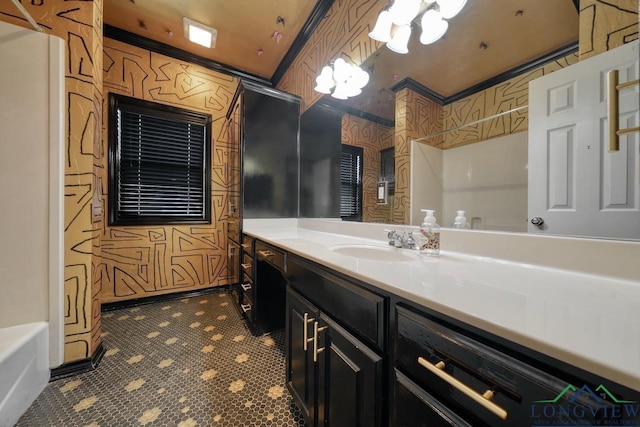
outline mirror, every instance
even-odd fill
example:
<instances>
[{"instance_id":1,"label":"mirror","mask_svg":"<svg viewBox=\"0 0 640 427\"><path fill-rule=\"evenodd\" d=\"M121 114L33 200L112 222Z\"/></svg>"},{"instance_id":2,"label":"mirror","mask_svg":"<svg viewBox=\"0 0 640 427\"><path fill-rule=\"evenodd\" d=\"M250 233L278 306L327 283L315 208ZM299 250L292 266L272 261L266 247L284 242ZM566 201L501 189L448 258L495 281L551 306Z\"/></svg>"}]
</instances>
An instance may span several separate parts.
<instances>
[{"instance_id":1,"label":"mirror","mask_svg":"<svg viewBox=\"0 0 640 427\"><path fill-rule=\"evenodd\" d=\"M359 96L340 102L344 112L364 112L360 117L370 114L387 121L395 121L396 129L385 130L383 125L378 125L375 132L367 131L378 151L393 145L393 135L399 125L404 126L407 139L421 139L421 143L409 144L411 167L406 170L412 182L410 223L416 225L421 222L420 208L439 206L438 222L443 226L451 226L457 209L467 210L467 220L473 228L492 230L523 232L527 230L527 129L528 81L578 61L575 49L578 37L578 12L573 1L538 2L531 0L511 1L507 6L499 0L469 0L462 12L451 20L445 38L426 46L418 41L420 28L415 19L407 55L396 54L383 45L360 66L371 74L370 82ZM413 116L425 112L407 111L395 112L403 87L419 88L441 105L442 116L407 124ZM343 120L343 143L348 143L356 132L362 132L363 125L350 118L346 128ZM363 217L376 222L392 222L393 213L389 207L377 207L381 214ZM534 60L556 53L556 59L547 65L550 70L540 71L541 63ZM516 108L520 109L480 124L475 123L464 129L464 125ZM365 165L365 176L369 167L380 167L373 161ZM336 101L326 95L325 102L336 105ZM429 106L417 104L417 108L427 110ZM520 73L508 74L527 65ZM453 141L448 145L442 143L443 138ZM517 77L508 82L509 75Z\"/></svg>"}]
</instances>

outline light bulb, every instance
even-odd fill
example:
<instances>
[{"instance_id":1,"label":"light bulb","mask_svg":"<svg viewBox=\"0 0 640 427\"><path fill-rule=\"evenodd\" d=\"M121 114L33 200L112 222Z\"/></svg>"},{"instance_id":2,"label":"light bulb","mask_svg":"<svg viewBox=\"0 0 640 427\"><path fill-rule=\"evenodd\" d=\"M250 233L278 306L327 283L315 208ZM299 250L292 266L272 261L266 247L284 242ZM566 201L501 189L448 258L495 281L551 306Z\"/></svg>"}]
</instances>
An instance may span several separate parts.
<instances>
[{"instance_id":1,"label":"light bulb","mask_svg":"<svg viewBox=\"0 0 640 427\"><path fill-rule=\"evenodd\" d=\"M404 54L408 53L408 49L407 45L411 34L411 29L410 25L405 25L398 28L395 33L391 41L385 45L389 48L389 49L397 53Z\"/></svg>"},{"instance_id":2,"label":"light bulb","mask_svg":"<svg viewBox=\"0 0 640 427\"><path fill-rule=\"evenodd\" d=\"M337 84L331 96L337 99L341 99L344 100L348 99L349 88L348 87L346 83L347 82L342 81Z\"/></svg>"},{"instance_id":3,"label":"light bulb","mask_svg":"<svg viewBox=\"0 0 640 427\"><path fill-rule=\"evenodd\" d=\"M391 13L385 10L380 13L377 19L374 29L369 33L369 37L375 40L385 43L389 42L391 39L391 29L393 24L392 19Z\"/></svg>"},{"instance_id":4,"label":"light bulb","mask_svg":"<svg viewBox=\"0 0 640 427\"><path fill-rule=\"evenodd\" d=\"M334 62L333 79L338 83L343 82L347 80L351 74L351 66L345 62L342 58L337 58Z\"/></svg>"},{"instance_id":5,"label":"light bulb","mask_svg":"<svg viewBox=\"0 0 640 427\"><path fill-rule=\"evenodd\" d=\"M434 42L441 38L444 35L448 28L448 22L442 19L442 14L434 10L429 10L422 16L421 24L423 31L420 37L420 42L426 45Z\"/></svg>"},{"instance_id":6,"label":"light bulb","mask_svg":"<svg viewBox=\"0 0 640 427\"><path fill-rule=\"evenodd\" d=\"M466 5L467 0L437 0L441 12L444 19L450 19L457 15L462 9Z\"/></svg>"},{"instance_id":7,"label":"light bulb","mask_svg":"<svg viewBox=\"0 0 640 427\"><path fill-rule=\"evenodd\" d=\"M394 4L393 4L389 10L391 14L391 18L393 23L398 26L408 25L416 16L418 14L422 0L395 0Z\"/></svg>"}]
</instances>

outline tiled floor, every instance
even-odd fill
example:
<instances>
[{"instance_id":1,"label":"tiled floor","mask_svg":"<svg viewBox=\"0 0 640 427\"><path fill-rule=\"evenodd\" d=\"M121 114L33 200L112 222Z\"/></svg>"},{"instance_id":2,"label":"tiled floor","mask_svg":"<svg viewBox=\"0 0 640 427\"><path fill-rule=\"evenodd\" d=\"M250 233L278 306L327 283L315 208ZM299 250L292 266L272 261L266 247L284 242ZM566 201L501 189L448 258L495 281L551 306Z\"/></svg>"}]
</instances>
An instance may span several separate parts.
<instances>
[{"instance_id":1,"label":"tiled floor","mask_svg":"<svg viewBox=\"0 0 640 427\"><path fill-rule=\"evenodd\" d=\"M304 426L304 421L285 387L284 332L280 330L270 335L254 336L248 331L234 308L229 294L218 292L199 297L187 298L104 313L102 317L103 344L107 351L97 370L51 383L18 422L17 426L190 426Z\"/></svg>"}]
</instances>

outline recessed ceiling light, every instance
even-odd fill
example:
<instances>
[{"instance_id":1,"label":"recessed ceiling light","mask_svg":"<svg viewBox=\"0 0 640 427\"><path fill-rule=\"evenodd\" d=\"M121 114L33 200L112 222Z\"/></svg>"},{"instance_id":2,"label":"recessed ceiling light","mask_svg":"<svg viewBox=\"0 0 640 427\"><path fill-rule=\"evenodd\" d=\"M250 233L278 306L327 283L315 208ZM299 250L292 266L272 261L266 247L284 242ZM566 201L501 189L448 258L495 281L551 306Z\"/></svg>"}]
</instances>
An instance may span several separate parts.
<instances>
[{"instance_id":1,"label":"recessed ceiling light","mask_svg":"<svg viewBox=\"0 0 640 427\"><path fill-rule=\"evenodd\" d=\"M198 22L185 17L183 17L184 34L185 38L189 39L190 41L208 48L215 48L217 36L217 30Z\"/></svg>"}]
</instances>

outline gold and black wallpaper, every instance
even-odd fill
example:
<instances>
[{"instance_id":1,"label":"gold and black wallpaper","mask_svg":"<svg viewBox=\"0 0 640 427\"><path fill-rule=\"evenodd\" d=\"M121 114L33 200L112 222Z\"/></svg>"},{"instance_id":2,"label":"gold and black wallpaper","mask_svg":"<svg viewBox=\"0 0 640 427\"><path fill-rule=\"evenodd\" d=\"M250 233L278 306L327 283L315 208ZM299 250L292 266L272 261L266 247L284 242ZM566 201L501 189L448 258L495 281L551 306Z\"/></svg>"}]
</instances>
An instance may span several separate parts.
<instances>
[{"instance_id":1,"label":"gold and black wallpaper","mask_svg":"<svg viewBox=\"0 0 640 427\"><path fill-rule=\"evenodd\" d=\"M104 39L104 77L103 154L108 151L108 93L115 93L205 113L212 115L212 169L211 174L212 224L136 227L108 226L108 183L106 156L99 177L102 205L99 262L95 265L102 284L101 300L105 303L173 292L191 290L227 284L230 278L227 269L226 223L228 216L230 177L229 153L230 149L229 129L226 115L238 83L237 79L223 74L110 39Z\"/></svg>"}]
</instances>

